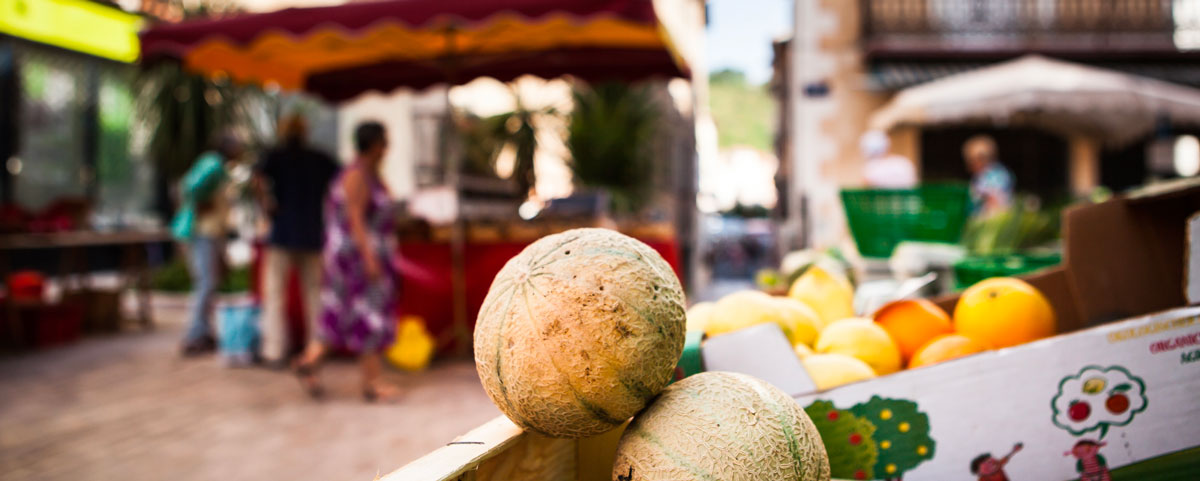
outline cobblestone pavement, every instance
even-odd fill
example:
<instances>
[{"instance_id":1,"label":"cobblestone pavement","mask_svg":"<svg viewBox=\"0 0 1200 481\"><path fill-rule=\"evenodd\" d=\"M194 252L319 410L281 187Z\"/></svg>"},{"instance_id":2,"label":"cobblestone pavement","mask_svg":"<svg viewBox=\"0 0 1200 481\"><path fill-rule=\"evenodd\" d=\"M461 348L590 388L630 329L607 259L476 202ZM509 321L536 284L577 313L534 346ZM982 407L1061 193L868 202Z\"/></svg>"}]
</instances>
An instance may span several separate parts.
<instances>
[{"instance_id":1,"label":"cobblestone pavement","mask_svg":"<svg viewBox=\"0 0 1200 481\"><path fill-rule=\"evenodd\" d=\"M405 397L395 404L368 405L360 399L356 366L347 362L333 362L322 372L330 398L320 404L306 398L290 374L257 369L227 369L215 357L183 361L176 352L181 325L167 320L151 333L128 332L108 337L94 338L66 347L0 359L0 479L9 480L290 480L370 480L397 468L499 414L483 392L470 361L441 362L422 374L388 374L405 389ZM160 317L179 319L182 313L176 309L158 309Z\"/></svg>"}]
</instances>

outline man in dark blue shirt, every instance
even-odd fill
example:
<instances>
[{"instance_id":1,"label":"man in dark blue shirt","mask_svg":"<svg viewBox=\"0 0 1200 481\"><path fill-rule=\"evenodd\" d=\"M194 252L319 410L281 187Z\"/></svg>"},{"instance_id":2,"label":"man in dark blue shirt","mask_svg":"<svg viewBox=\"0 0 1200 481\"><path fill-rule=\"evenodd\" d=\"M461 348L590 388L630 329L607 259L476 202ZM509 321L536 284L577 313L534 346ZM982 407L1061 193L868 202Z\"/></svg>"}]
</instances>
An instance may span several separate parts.
<instances>
[{"instance_id":1,"label":"man in dark blue shirt","mask_svg":"<svg viewBox=\"0 0 1200 481\"><path fill-rule=\"evenodd\" d=\"M260 203L270 222L270 232L262 268L264 304L262 334L262 354L265 362L274 367L285 367L289 344L286 314L287 287L292 268L299 271L309 337L314 335L320 313L321 253L324 238L323 201L339 170L338 164L329 156L308 146L306 140L307 129L305 118L293 113L280 121L280 145L264 153L257 167Z\"/></svg>"}]
</instances>

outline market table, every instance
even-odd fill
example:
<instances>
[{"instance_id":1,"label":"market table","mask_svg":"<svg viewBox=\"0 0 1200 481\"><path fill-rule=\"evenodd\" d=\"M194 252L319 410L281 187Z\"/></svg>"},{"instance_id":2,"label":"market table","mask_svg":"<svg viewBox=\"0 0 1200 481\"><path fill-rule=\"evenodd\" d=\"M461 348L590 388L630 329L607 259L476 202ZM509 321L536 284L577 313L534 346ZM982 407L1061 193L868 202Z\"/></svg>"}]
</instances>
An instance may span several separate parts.
<instances>
[{"instance_id":1,"label":"market table","mask_svg":"<svg viewBox=\"0 0 1200 481\"><path fill-rule=\"evenodd\" d=\"M153 324L149 295L150 287L150 263L149 246L172 241L171 235L166 230L137 230L133 231L73 231L46 233L25 233L0 235L0 279L7 279L13 269L14 261L19 255L41 250L60 250L57 275L62 279L65 292L78 291L84 287L84 275L94 268L93 259L89 254L90 249L115 247L121 251L117 268L121 281L121 289L131 289L137 294L138 308L138 320L143 327L150 328Z\"/></svg>"},{"instance_id":2,"label":"market table","mask_svg":"<svg viewBox=\"0 0 1200 481\"><path fill-rule=\"evenodd\" d=\"M460 347L457 342L454 323L452 246L447 242L404 242L399 245L399 252L396 258L401 275L401 295L397 311L397 317L410 315L420 317L430 332L437 340L437 352L441 354L452 353ZM494 277L507 261L531 243L532 239L526 242L469 242L465 248L464 277L465 281L468 325L461 326L468 338L475 319ZM306 339L302 294L297 276L294 271L289 277L288 298L285 306L292 351L298 352L304 345L297 340ZM678 245L674 239L640 239L661 254L677 275L681 277ZM262 246L257 244L251 271L252 293L257 300L261 294L260 267Z\"/></svg>"},{"instance_id":3,"label":"market table","mask_svg":"<svg viewBox=\"0 0 1200 481\"><path fill-rule=\"evenodd\" d=\"M451 247L449 243L401 243L398 259L402 278L399 314L420 316L438 341L438 353L453 352L458 346L454 331L453 310ZM465 249L465 279L468 325L463 327L470 330L494 277L509 259L516 255L531 242L504 242L468 243ZM640 239L660 253L675 271L677 276L681 275L680 268L678 246L674 239Z\"/></svg>"}]
</instances>

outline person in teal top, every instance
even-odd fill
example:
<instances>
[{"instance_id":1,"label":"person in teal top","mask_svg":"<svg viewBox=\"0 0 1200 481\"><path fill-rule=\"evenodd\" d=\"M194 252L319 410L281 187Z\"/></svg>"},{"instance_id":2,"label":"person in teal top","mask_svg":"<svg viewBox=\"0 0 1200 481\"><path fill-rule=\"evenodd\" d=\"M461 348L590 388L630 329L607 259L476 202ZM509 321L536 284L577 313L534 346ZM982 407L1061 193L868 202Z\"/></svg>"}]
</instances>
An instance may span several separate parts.
<instances>
[{"instance_id":1,"label":"person in teal top","mask_svg":"<svg viewBox=\"0 0 1200 481\"><path fill-rule=\"evenodd\" d=\"M183 341L182 354L187 357L214 351L216 343L212 333L212 318L214 307L214 297L220 276L221 256L227 231L227 219L229 200L226 190L228 183L226 163L239 157L243 151L242 143L233 134L225 133L217 140L215 149L201 154L180 181L181 206L170 227L178 242L187 244L190 270L193 282L193 303L189 325Z\"/></svg>"},{"instance_id":2,"label":"person in teal top","mask_svg":"<svg viewBox=\"0 0 1200 481\"><path fill-rule=\"evenodd\" d=\"M997 147L995 141L988 135L977 135L967 140L963 148L963 155L966 165L972 176L970 192L974 212L978 215L989 215L1007 209L1012 203L1014 185L1013 174L1000 163L997 157Z\"/></svg>"}]
</instances>

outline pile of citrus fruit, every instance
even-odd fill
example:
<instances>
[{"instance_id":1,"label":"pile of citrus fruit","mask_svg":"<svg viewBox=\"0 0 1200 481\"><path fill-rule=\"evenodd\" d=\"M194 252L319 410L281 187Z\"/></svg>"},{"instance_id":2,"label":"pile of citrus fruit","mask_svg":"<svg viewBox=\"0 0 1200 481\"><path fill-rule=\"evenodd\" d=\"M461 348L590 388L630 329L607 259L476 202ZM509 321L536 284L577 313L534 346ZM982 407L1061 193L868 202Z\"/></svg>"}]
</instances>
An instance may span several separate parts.
<instances>
[{"instance_id":1,"label":"pile of citrus fruit","mask_svg":"<svg viewBox=\"0 0 1200 481\"><path fill-rule=\"evenodd\" d=\"M756 291L741 291L727 296L714 303L698 303L687 312L687 330L703 330L709 338L763 323L775 323L783 330L818 388L822 390L895 372L929 365L993 349L1013 346L1050 336L1056 332L1056 318L1050 303L1036 288L1021 280L1013 278L994 278L981 281L963 292L951 316L935 304L925 299L905 299L886 304L870 317L855 317L853 309L854 288L843 276L819 266L813 266L794 281L785 297L772 296Z\"/></svg>"}]
</instances>

